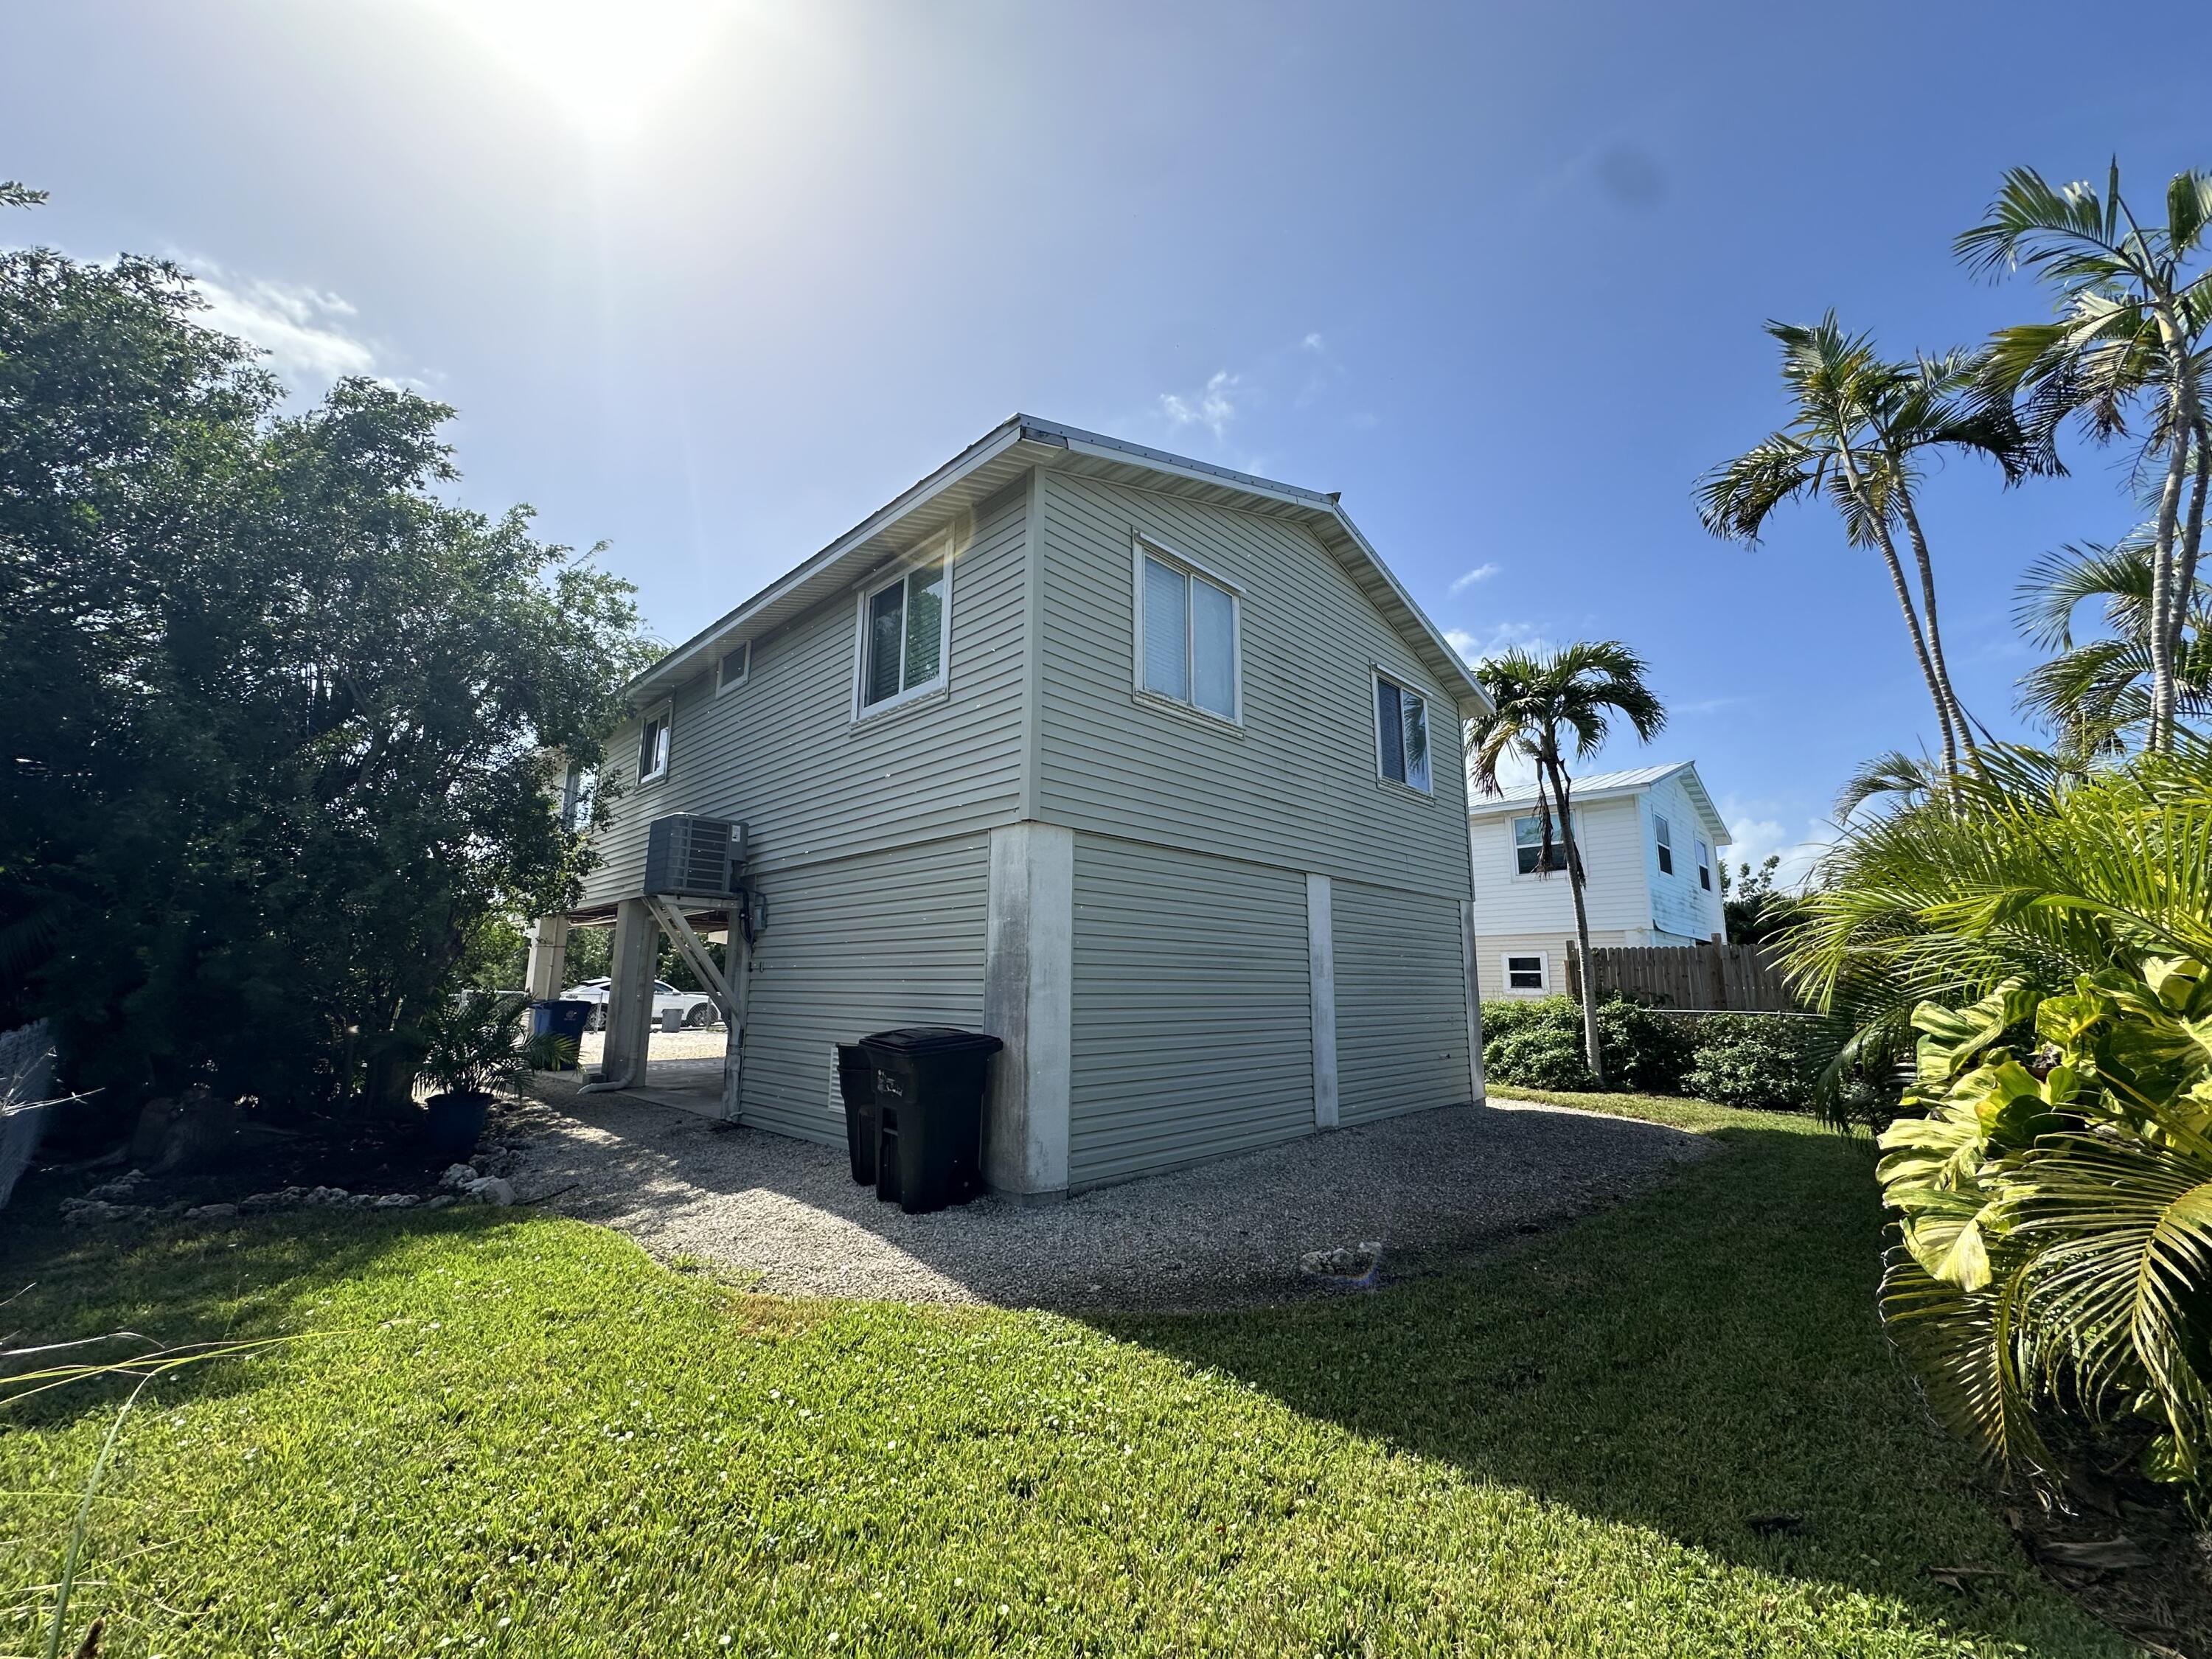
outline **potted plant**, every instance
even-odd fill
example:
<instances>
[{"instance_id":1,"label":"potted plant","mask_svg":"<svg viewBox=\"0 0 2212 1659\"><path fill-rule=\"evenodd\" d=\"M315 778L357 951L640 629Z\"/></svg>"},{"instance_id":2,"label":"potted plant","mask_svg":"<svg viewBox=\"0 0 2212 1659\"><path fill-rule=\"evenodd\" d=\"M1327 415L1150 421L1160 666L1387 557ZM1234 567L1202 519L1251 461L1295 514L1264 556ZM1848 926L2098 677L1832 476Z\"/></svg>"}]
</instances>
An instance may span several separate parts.
<instances>
[{"instance_id":1,"label":"potted plant","mask_svg":"<svg viewBox=\"0 0 2212 1659\"><path fill-rule=\"evenodd\" d=\"M469 1154L483 1130L495 1089L530 1069L534 1056L521 1041L521 1026L529 1000L510 994L465 990L431 1013L419 1026L424 1050L418 1077L435 1091L425 1100L426 1133L437 1155L459 1159Z\"/></svg>"}]
</instances>

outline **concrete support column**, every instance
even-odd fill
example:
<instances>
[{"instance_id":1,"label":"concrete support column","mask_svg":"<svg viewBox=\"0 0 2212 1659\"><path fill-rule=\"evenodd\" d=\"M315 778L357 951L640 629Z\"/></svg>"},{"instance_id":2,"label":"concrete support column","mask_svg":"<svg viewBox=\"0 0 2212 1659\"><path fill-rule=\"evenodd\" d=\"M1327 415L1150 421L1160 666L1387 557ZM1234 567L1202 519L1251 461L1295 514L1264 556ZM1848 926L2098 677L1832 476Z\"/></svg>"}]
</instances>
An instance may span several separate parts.
<instances>
[{"instance_id":1,"label":"concrete support column","mask_svg":"<svg viewBox=\"0 0 2212 1659\"><path fill-rule=\"evenodd\" d=\"M984 1010L985 1028L1007 1045L994 1061L985 1133L984 1176L989 1188L1009 1194L1039 1199L1064 1195L1067 1186L1072 1071L1073 894L1073 831L1036 822L1021 822L991 833Z\"/></svg>"},{"instance_id":2,"label":"concrete support column","mask_svg":"<svg viewBox=\"0 0 2212 1659\"><path fill-rule=\"evenodd\" d=\"M607 1081L643 1082L652 1017L653 979L658 954L659 929L642 898L622 900L617 906L612 946L602 1074Z\"/></svg>"},{"instance_id":3,"label":"concrete support column","mask_svg":"<svg viewBox=\"0 0 2212 1659\"><path fill-rule=\"evenodd\" d=\"M1339 1124L1339 1087L1333 939L1332 888L1328 877L1309 873L1306 878L1309 932L1314 1120L1316 1128L1334 1128Z\"/></svg>"},{"instance_id":4,"label":"concrete support column","mask_svg":"<svg viewBox=\"0 0 2212 1659\"><path fill-rule=\"evenodd\" d=\"M562 988L570 925L566 916L540 916L531 925L526 981L526 992L532 1000L544 1000L555 998Z\"/></svg>"},{"instance_id":5,"label":"concrete support column","mask_svg":"<svg viewBox=\"0 0 2212 1659\"><path fill-rule=\"evenodd\" d=\"M1462 955L1469 1048L1471 1101L1480 1105L1487 1100L1483 1055L1483 1039L1477 965L1478 962L1474 902L1462 900Z\"/></svg>"}]
</instances>

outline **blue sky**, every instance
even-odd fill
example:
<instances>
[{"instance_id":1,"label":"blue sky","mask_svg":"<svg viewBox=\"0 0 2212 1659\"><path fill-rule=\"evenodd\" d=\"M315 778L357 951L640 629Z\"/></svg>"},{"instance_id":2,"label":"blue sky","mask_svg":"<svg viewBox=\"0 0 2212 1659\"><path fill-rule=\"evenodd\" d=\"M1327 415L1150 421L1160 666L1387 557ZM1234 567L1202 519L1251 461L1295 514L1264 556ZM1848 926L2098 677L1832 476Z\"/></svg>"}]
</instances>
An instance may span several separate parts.
<instances>
[{"instance_id":1,"label":"blue sky","mask_svg":"<svg viewBox=\"0 0 2212 1659\"><path fill-rule=\"evenodd\" d=\"M550 537L609 549L662 638L683 638L1018 409L1343 494L1346 506L1437 620L1476 652L1495 643L1620 636L1647 653L1674 721L1647 755L1617 742L1600 765L1693 757L1753 855L1817 835L1837 782L1860 757L1931 736L1887 580L1817 507L1790 511L1753 553L1705 538L1690 507L1695 477L1782 418L1765 318L1811 319L1830 305L1897 352L1965 343L2047 308L2027 284L1976 285L1948 253L2012 163L2081 178L2117 151L2142 198L2180 166L2212 166L2200 87L2212 8L2154 3L2131 14L2125 52L2087 49L2080 9L2047 5L1058 6L471 0L181 6L92 3L14 9L0 68L0 171L52 191L52 206L0 228L89 258L124 250L181 256L208 276L217 321L260 340L303 392L348 371L405 380L454 404L465 497L487 508L529 501ZM2120 532L2132 515L2118 458L2075 448L2074 478L2005 493L1985 468L1954 463L1926 488L1955 675L1970 708L2002 730L2027 654L2007 621L2018 573L2052 544Z\"/></svg>"}]
</instances>

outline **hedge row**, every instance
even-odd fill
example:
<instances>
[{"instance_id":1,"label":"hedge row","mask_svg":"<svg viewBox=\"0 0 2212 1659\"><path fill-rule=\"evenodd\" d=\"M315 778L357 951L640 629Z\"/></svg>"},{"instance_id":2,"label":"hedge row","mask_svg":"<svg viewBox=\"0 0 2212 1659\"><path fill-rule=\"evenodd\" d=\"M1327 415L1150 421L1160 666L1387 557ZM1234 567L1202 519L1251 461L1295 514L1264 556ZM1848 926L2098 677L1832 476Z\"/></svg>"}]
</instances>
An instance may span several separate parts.
<instances>
[{"instance_id":1,"label":"hedge row","mask_svg":"<svg viewBox=\"0 0 2212 1659\"><path fill-rule=\"evenodd\" d=\"M1816 1081L1836 1052L1833 1034L1823 1021L1771 1013L1667 1014L1616 996L1598 1005L1597 1019L1608 1088L1641 1093L1687 1096L1731 1106L1800 1111L1812 1108ZM1580 1004L1564 995L1537 1000L1488 1001L1483 1006L1485 1070L1490 1083L1558 1091L1590 1091L1597 1086L1585 1062Z\"/></svg>"}]
</instances>

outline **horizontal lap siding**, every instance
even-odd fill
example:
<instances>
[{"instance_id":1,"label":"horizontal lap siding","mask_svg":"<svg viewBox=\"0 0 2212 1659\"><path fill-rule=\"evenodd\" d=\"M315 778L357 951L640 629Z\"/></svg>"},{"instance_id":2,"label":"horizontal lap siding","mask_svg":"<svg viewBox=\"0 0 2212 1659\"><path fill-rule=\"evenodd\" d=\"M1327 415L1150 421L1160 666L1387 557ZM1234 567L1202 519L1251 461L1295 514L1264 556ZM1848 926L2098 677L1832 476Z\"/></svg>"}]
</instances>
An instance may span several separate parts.
<instances>
[{"instance_id":1,"label":"horizontal lap siding","mask_svg":"<svg viewBox=\"0 0 2212 1659\"><path fill-rule=\"evenodd\" d=\"M833 1046L875 1031L913 1024L945 1024L981 1030L989 860L988 835L976 835L770 872L761 882L768 903L768 928L760 937L750 991L742 1112L744 1122L816 1141L842 1144L842 1112L835 1109Z\"/></svg>"},{"instance_id":2,"label":"horizontal lap siding","mask_svg":"<svg viewBox=\"0 0 2212 1659\"><path fill-rule=\"evenodd\" d=\"M1086 1186L1297 1137L1313 1128L1310 985L1304 878L1291 872L1079 834L1075 843L1070 1185Z\"/></svg>"},{"instance_id":3,"label":"horizontal lap siding","mask_svg":"<svg viewBox=\"0 0 2212 1659\"><path fill-rule=\"evenodd\" d=\"M1010 822L1019 815L1023 738L1024 488L994 496L956 534L948 696L855 723L851 719L858 595L847 595L755 641L748 680L718 696L710 672L681 688L674 699L671 766L666 779L631 789L596 842L606 861L587 883L585 903L635 895L641 881L646 823L657 816L689 811L746 822L757 869L772 869ZM634 772L637 738L635 724L612 740L610 770Z\"/></svg>"},{"instance_id":4,"label":"horizontal lap siding","mask_svg":"<svg viewBox=\"0 0 2212 1659\"><path fill-rule=\"evenodd\" d=\"M1282 867L1378 882L1460 898L1468 895L1465 794L1458 717L1438 684L1318 542L1300 527L1268 517L1048 472L1042 493L1045 578L1039 812L1048 822ZM1139 529L1242 587L1243 732L1140 703L1133 696L1133 536ZM1434 798L1412 796L1377 780L1370 671L1376 664L1429 696Z\"/></svg>"},{"instance_id":5,"label":"horizontal lap siding","mask_svg":"<svg viewBox=\"0 0 2212 1659\"><path fill-rule=\"evenodd\" d=\"M1340 882L1331 891L1340 1122L1346 1123L1468 1101L1471 1088L1461 917L1456 901Z\"/></svg>"},{"instance_id":6,"label":"horizontal lap siding","mask_svg":"<svg viewBox=\"0 0 2212 1659\"><path fill-rule=\"evenodd\" d=\"M1564 994L1567 989L1567 960L1575 935L1571 918L1563 932L1491 934L1480 932L1480 920L1479 914L1476 952L1478 981L1482 999L1526 998L1540 994L1510 989L1504 980L1504 957L1509 954L1541 953L1545 956L1547 981L1547 994ZM1630 937L1625 931L1592 928L1592 950L1619 948L1627 945Z\"/></svg>"}]
</instances>

